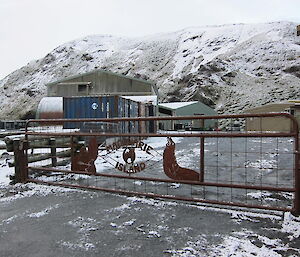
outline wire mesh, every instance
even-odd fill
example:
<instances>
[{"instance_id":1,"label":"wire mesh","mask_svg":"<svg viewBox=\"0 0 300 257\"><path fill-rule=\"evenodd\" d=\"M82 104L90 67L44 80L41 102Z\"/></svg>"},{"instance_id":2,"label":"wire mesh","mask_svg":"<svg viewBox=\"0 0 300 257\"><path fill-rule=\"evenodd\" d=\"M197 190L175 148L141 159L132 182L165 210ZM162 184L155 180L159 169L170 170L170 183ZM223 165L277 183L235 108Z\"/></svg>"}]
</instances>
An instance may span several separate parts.
<instances>
[{"instance_id":1,"label":"wire mesh","mask_svg":"<svg viewBox=\"0 0 300 257\"><path fill-rule=\"evenodd\" d=\"M154 120L149 121L127 120L90 121L74 120L51 126L35 120L27 130L28 142L27 154L29 163L30 178L48 182L61 182L88 188L108 189L122 192L161 197L170 197L198 201L204 201L223 204L258 206L269 208L292 208L295 188L295 136L290 130L279 133L275 131L268 131L269 127L265 120L269 117L233 117L219 119L218 126L214 130L198 130L194 131L188 126L178 126L179 131L155 131L151 133L139 133L140 131L149 132L153 127ZM171 134L175 144L175 163L179 168L184 167L199 173L203 172L204 181L178 181L167 177L164 168L164 154L167 143L167 139ZM93 137L97 137L97 157L94 163L96 170L95 174L88 174L86 170L78 171L72 170L71 159L84 148L89 152L89 143ZM217 120L218 117L209 118L200 117L204 120ZM72 126L76 123L82 123L82 125ZM42 170L49 167L53 169ZM204 143L199 139L204 138ZM278 116L273 119L284 117ZM68 128L64 128L66 123Z\"/></svg>"}]
</instances>

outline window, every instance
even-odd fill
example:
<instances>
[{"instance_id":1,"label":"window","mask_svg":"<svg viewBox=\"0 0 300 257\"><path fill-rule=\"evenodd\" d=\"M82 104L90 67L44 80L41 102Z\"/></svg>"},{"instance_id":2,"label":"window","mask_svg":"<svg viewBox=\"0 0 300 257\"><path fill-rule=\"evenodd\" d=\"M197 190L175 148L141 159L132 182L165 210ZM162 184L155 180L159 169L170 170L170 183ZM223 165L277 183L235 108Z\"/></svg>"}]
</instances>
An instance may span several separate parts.
<instances>
[{"instance_id":1,"label":"window","mask_svg":"<svg viewBox=\"0 0 300 257\"><path fill-rule=\"evenodd\" d=\"M78 92L86 92L87 88L87 85L78 85Z\"/></svg>"},{"instance_id":2,"label":"window","mask_svg":"<svg viewBox=\"0 0 300 257\"><path fill-rule=\"evenodd\" d=\"M159 111L160 113L172 116L172 111L167 109L165 109L161 107L159 107Z\"/></svg>"}]
</instances>

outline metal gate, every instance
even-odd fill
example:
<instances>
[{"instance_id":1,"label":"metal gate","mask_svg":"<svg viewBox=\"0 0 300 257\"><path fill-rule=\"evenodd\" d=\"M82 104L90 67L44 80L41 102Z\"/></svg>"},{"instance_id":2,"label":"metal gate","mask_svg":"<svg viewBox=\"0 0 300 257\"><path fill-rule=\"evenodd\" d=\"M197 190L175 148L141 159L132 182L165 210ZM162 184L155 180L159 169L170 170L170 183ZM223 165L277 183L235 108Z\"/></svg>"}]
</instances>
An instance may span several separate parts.
<instances>
[{"instance_id":1,"label":"metal gate","mask_svg":"<svg viewBox=\"0 0 300 257\"><path fill-rule=\"evenodd\" d=\"M69 120L30 120L27 124L24 142L19 154L21 162L18 175L19 181L78 188L92 189L125 194L234 206L285 211L291 211L296 215L300 214L299 194L298 125L294 117L284 113L273 113L269 114L256 114L212 116L152 117ZM200 124L215 124L209 127L181 126L181 131L157 131L153 133L145 133L147 126L163 122L196 124L196 120ZM67 122L84 124L90 130L74 129L63 129ZM123 128L127 125L137 129L132 132L118 132L118 127ZM280 131L276 131L278 127L268 124L285 124Z\"/></svg>"}]
</instances>

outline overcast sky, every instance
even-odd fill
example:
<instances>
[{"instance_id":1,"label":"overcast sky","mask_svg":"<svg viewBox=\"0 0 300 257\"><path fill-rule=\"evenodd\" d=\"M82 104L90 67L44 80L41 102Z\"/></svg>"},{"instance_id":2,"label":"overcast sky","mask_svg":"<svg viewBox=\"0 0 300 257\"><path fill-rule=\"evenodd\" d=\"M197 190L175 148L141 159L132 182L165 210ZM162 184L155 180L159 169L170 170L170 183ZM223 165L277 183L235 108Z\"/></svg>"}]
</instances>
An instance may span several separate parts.
<instances>
[{"instance_id":1,"label":"overcast sky","mask_svg":"<svg viewBox=\"0 0 300 257\"><path fill-rule=\"evenodd\" d=\"M31 60L41 58L60 44L92 34L108 34L135 37L162 32L170 32L193 26L215 25L237 23L258 23L276 21L293 21L300 24L300 0L253 0L249 1L243 0L83 0L0 0L0 79L4 78L9 73L25 65Z\"/></svg>"}]
</instances>

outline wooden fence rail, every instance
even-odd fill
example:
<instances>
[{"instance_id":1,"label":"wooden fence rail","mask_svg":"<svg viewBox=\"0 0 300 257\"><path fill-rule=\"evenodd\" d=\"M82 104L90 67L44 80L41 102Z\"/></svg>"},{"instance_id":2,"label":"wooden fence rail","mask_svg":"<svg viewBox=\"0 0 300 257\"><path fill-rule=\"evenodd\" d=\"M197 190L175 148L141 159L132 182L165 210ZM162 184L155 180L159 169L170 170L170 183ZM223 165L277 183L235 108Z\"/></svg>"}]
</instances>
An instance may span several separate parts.
<instances>
[{"instance_id":1,"label":"wooden fence rail","mask_svg":"<svg viewBox=\"0 0 300 257\"><path fill-rule=\"evenodd\" d=\"M54 167L70 163L70 158L72 154L71 148L78 149L83 145L83 142L79 142L78 137L73 137L73 143L71 137L52 137L30 136L28 138L28 143L25 139L24 135L20 136L7 136L4 140L6 144L6 148L8 152L14 152L14 159L10 162L8 162L9 167L15 167L15 175L16 176L12 177L13 183L23 182L24 176L28 176L21 172L25 168L21 166L28 165L28 163L41 162L39 161L51 160L51 162L45 166ZM49 149L49 153L35 153L39 149ZM63 159L58 161L58 158Z\"/></svg>"}]
</instances>

